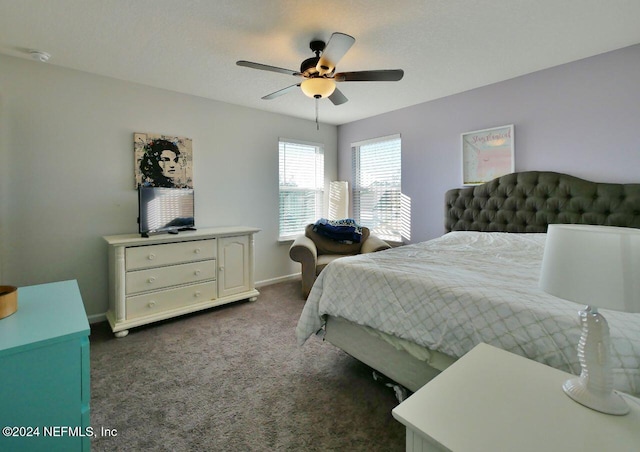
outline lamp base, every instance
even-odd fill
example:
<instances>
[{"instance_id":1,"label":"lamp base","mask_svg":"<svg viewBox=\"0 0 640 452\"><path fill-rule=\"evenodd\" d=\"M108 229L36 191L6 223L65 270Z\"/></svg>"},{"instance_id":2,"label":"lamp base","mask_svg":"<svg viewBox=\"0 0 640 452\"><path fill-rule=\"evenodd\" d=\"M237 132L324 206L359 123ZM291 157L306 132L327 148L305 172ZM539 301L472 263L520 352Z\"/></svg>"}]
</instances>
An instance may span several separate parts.
<instances>
[{"instance_id":1,"label":"lamp base","mask_svg":"<svg viewBox=\"0 0 640 452\"><path fill-rule=\"evenodd\" d=\"M616 391L602 392L590 390L584 378L578 377L566 381L563 385L564 392L575 401L589 408L603 413L617 415L624 415L629 413L630 409L626 402Z\"/></svg>"}]
</instances>

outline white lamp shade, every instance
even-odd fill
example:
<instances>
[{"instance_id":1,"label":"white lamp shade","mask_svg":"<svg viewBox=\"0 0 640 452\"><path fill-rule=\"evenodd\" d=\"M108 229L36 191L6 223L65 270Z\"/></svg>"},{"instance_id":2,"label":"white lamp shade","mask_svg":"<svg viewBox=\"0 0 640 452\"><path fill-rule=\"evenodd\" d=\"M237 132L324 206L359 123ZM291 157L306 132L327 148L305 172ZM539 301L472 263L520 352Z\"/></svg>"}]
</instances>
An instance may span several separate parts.
<instances>
[{"instance_id":1,"label":"white lamp shade","mask_svg":"<svg viewBox=\"0 0 640 452\"><path fill-rule=\"evenodd\" d=\"M602 308L630 312L640 312L640 229L605 226L554 224L548 227L540 278L540 287L545 291L555 296L582 304Z\"/></svg>"},{"instance_id":2,"label":"white lamp shade","mask_svg":"<svg viewBox=\"0 0 640 452\"><path fill-rule=\"evenodd\" d=\"M334 92L336 87L334 81L330 79L322 78L311 78L303 81L300 86L305 95L309 97L314 98L318 97L323 98L330 96Z\"/></svg>"}]
</instances>

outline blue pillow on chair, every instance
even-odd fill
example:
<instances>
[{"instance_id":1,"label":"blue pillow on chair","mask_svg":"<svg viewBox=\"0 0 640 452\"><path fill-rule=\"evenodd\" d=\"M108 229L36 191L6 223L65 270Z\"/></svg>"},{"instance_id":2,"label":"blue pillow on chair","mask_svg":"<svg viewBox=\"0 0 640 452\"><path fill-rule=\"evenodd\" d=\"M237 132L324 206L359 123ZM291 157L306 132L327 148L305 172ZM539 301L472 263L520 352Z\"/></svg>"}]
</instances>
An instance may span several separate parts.
<instances>
[{"instance_id":1,"label":"blue pillow on chair","mask_svg":"<svg viewBox=\"0 0 640 452\"><path fill-rule=\"evenodd\" d=\"M313 231L337 241L348 243L360 243L362 238L362 227L357 224L353 219L329 220L322 218L313 225Z\"/></svg>"}]
</instances>

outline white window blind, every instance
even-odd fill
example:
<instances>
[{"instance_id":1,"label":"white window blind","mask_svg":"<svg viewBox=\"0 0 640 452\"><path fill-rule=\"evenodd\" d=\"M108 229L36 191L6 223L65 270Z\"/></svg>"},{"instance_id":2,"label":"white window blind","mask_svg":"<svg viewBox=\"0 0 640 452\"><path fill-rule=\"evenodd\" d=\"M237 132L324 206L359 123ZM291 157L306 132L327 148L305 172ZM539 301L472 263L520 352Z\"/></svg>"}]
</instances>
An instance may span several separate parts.
<instances>
[{"instance_id":1,"label":"white window blind","mask_svg":"<svg viewBox=\"0 0 640 452\"><path fill-rule=\"evenodd\" d=\"M280 139L279 144L279 236L280 240L290 239L304 232L304 227L322 217L324 193L324 153L322 145Z\"/></svg>"},{"instance_id":2,"label":"white window blind","mask_svg":"<svg viewBox=\"0 0 640 452\"><path fill-rule=\"evenodd\" d=\"M354 219L360 224L369 228L374 234L383 239L398 242L402 241L401 228L401 135L393 135L352 144L353 192L353 211Z\"/></svg>"}]
</instances>

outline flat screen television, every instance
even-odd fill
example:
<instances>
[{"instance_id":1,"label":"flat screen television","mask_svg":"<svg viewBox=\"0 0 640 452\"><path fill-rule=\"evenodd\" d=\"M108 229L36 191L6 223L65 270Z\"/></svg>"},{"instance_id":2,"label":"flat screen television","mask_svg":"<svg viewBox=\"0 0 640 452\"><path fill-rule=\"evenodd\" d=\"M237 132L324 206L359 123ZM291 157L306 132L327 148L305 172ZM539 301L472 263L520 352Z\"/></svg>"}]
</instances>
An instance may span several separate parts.
<instances>
[{"instance_id":1,"label":"flat screen television","mask_svg":"<svg viewBox=\"0 0 640 452\"><path fill-rule=\"evenodd\" d=\"M183 230L195 230L194 211L194 190L185 188L175 188L155 187L140 185L138 189L139 211L138 221L139 225L139 232L142 237L147 237L151 234L164 232L169 233L177 233Z\"/></svg>"}]
</instances>

